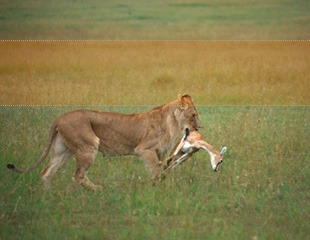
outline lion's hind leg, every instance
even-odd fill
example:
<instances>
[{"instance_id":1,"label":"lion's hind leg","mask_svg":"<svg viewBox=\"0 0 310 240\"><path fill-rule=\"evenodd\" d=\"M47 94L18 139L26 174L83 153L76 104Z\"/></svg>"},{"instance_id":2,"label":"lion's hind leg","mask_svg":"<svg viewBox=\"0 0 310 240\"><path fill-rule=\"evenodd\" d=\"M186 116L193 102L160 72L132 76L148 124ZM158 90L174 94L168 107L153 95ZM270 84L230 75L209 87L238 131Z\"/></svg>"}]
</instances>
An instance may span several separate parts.
<instances>
[{"instance_id":1,"label":"lion's hind leg","mask_svg":"<svg viewBox=\"0 0 310 240\"><path fill-rule=\"evenodd\" d=\"M85 187L94 190L100 190L103 188L99 185L96 185L91 182L87 177L87 173L90 167L94 161L97 154L98 149L99 145L99 139L93 142L95 143L93 144L89 144L85 146L81 149L76 152L75 151L76 159L76 170L74 176L74 177L78 183L79 183Z\"/></svg>"},{"instance_id":2,"label":"lion's hind leg","mask_svg":"<svg viewBox=\"0 0 310 240\"><path fill-rule=\"evenodd\" d=\"M55 139L53 149L53 151L49 164L42 170L41 175L44 187L49 189L50 185L50 180L53 175L64 165L73 154L68 148L65 144L61 136L58 134Z\"/></svg>"},{"instance_id":3,"label":"lion's hind leg","mask_svg":"<svg viewBox=\"0 0 310 240\"><path fill-rule=\"evenodd\" d=\"M76 170L74 176L74 177L78 183L79 183L85 187L94 190L99 190L103 188L99 185L97 185L93 184L89 179L88 180L87 173L90 167L94 161L97 151L89 151L91 152L86 152L80 153L76 155L76 162L77 160Z\"/></svg>"},{"instance_id":4,"label":"lion's hind leg","mask_svg":"<svg viewBox=\"0 0 310 240\"><path fill-rule=\"evenodd\" d=\"M94 161L98 151L100 140L95 134L91 126L86 124L79 128L76 126L71 126L65 125L58 129L61 134L64 138L64 140L70 150L72 151L76 158L76 170L74 174L74 180L78 183L87 188L94 190L101 189L102 187L93 184L87 177L87 173L90 167Z\"/></svg>"}]
</instances>

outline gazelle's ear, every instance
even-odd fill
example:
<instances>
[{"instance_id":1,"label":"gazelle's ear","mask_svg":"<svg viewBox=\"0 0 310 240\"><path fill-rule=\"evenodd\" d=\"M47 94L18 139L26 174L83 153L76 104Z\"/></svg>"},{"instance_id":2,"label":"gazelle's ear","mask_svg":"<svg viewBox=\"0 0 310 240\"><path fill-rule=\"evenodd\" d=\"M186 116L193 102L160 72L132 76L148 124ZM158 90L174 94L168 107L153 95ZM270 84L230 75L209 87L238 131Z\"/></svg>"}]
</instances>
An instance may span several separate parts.
<instances>
[{"instance_id":1,"label":"gazelle's ear","mask_svg":"<svg viewBox=\"0 0 310 240\"><path fill-rule=\"evenodd\" d=\"M188 105L186 104L184 96L183 96L180 94L179 93L177 99L178 97L178 103L179 101L178 105L181 110L186 110L188 107Z\"/></svg>"},{"instance_id":2,"label":"gazelle's ear","mask_svg":"<svg viewBox=\"0 0 310 240\"><path fill-rule=\"evenodd\" d=\"M220 153L221 157L227 150L227 147L225 147L227 146L223 147Z\"/></svg>"}]
</instances>

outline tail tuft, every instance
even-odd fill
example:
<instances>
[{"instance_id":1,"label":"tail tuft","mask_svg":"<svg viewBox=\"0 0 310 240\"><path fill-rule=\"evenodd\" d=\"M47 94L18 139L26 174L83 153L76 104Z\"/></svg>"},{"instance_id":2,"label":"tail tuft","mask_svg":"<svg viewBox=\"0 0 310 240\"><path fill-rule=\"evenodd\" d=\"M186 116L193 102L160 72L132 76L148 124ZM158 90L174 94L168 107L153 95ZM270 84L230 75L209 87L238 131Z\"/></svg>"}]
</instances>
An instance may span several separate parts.
<instances>
[{"instance_id":1,"label":"tail tuft","mask_svg":"<svg viewBox=\"0 0 310 240\"><path fill-rule=\"evenodd\" d=\"M15 167L13 164L9 164L8 163L7 168L12 170L16 168Z\"/></svg>"}]
</instances>

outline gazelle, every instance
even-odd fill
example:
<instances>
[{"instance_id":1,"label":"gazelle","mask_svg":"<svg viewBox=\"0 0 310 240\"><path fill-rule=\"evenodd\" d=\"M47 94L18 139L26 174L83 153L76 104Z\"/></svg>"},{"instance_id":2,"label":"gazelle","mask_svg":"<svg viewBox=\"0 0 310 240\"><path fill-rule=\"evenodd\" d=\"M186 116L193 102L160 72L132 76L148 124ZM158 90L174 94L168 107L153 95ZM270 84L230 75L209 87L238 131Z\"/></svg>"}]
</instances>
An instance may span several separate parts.
<instances>
[{"instance_id":1,"label":"gazelle","mask_svg":"<svg viewBox=\"0 0 310 240\"><path fill-rule=\"evenodd\" d=\"M168 164L174 159L172 158L179 157L177 160L173 161L171 165L170 165L163 171L162 175L166 174L183 162L190 158L193 154L201 149L207 151L210 156L211 164L214 171L218 171L219 167L223 162L223 155L227 150L226 146L222 148L221 152L219 152L212 146L203 140L201 134L197 131L190 131L186 128L186 133L180 141L175 149L173 154L168 158L164 162Z\"/></svg>"}]
</instances>

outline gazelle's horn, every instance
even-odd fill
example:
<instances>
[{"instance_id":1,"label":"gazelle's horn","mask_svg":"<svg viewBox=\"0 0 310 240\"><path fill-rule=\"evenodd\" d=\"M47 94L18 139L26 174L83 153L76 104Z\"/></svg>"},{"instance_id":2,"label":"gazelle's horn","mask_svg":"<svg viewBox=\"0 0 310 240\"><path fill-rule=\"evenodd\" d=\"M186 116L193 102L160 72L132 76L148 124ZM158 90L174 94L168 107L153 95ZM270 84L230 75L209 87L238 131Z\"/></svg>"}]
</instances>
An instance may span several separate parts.
<instances>
[{"instance_id":1,"label":"gazelle's horn","mask_svg":"<svg viewBox=\"0 0 310 240\"><path fill-rule=\"evenodd\" d=\"M220 153L221 157L227 150L227 147L225 147L227 146L223 147Z\"/></svg>"}]
</instances>

